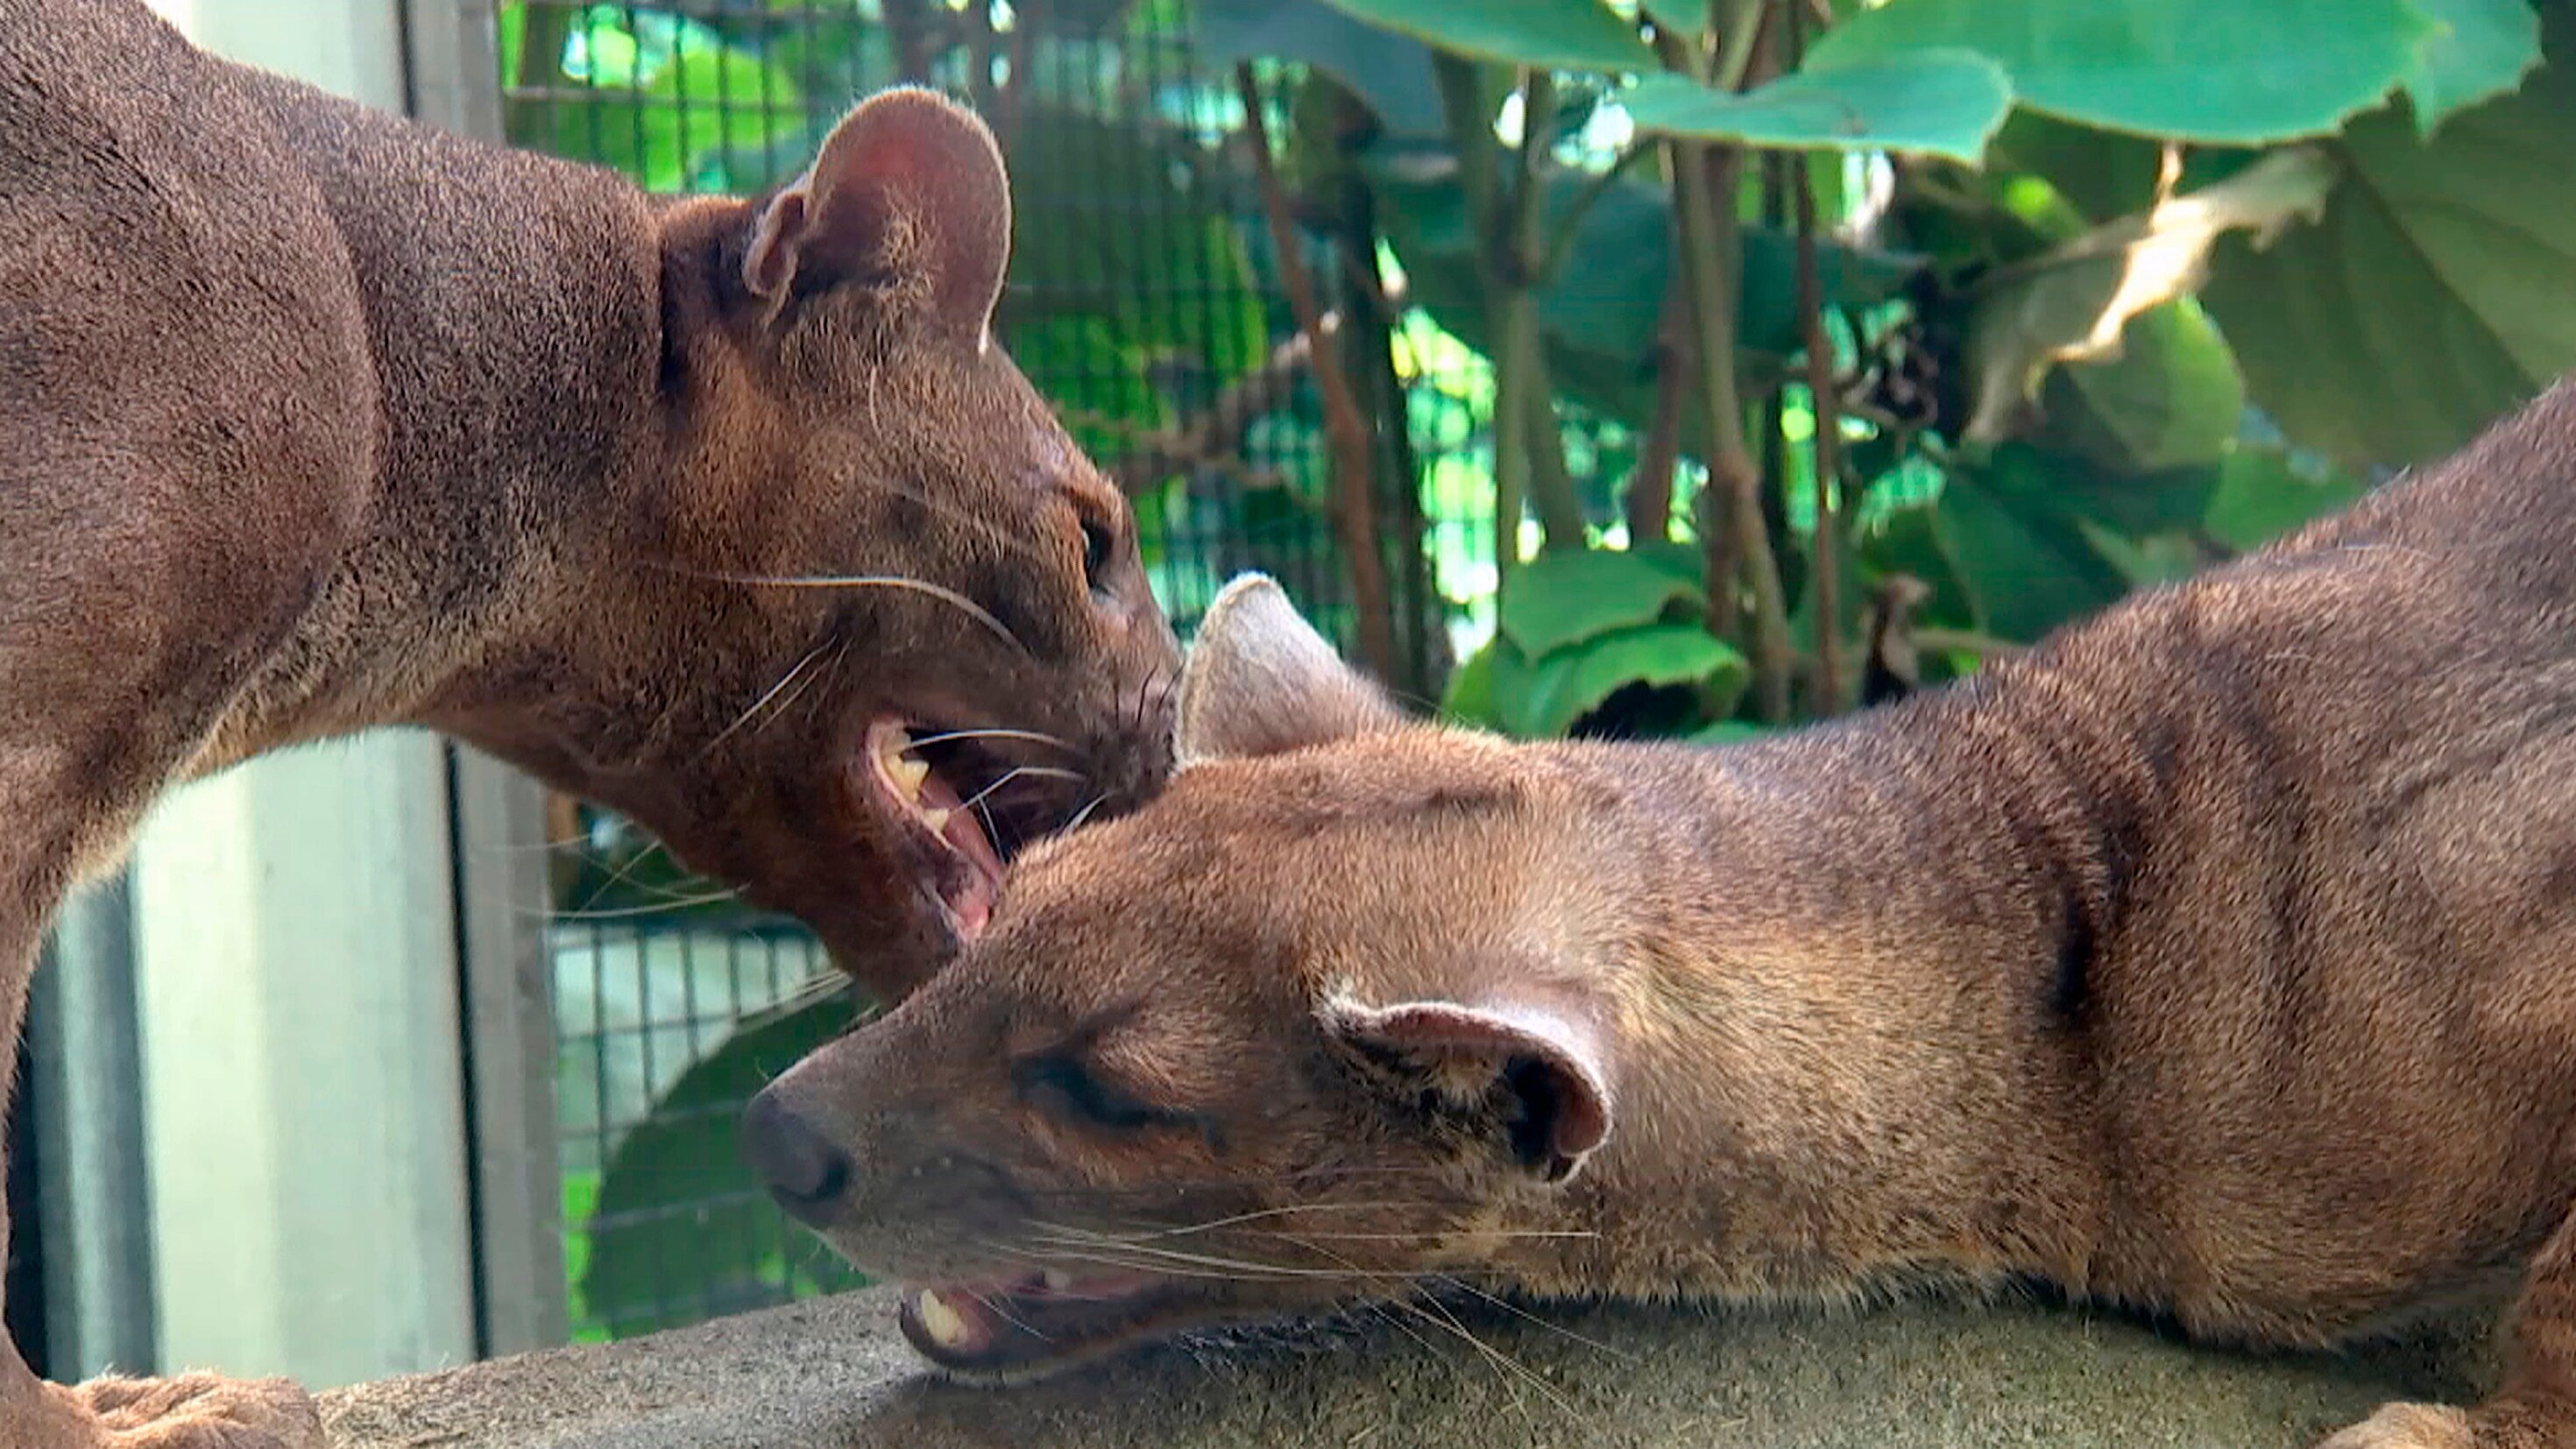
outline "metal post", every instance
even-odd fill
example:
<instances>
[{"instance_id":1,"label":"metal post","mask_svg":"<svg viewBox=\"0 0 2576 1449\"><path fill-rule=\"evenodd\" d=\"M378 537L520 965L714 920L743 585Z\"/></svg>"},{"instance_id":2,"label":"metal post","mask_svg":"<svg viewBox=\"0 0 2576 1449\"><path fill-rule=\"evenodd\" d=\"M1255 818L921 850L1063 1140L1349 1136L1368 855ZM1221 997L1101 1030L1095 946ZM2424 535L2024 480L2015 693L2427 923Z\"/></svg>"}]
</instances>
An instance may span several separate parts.
<instances>
[{"instance_id":1,"label":"metal post","mask_svg":"<svg viewBox=\"0 0 2576 1449\"><path fill-rule=\"evenodd\" d=\"M495 0L401 0L406 62L406 88L410 115L459 135L498 142L503 135Z\"/></svg>"},{"instance_id":2,"label":"metal post","mask_svg":"<svg viewBox=\"0 0 2576 1449\"><path fill-rule=\"evenodd\" d=\"M147 1371L155 1366L155 1319L133 910L127 875L122 871L67 903L35 983L29 1038L39 1162L39 1230L45 1253L45 1320L51 1374L74 1381L108 1370Z\"/></svg>"},{"instance_id":3,"label":"metal post","mask_svg":"<svg viewBox=\"0 0 2576 1449\"><path fill-rule=\"evenodd\" d=\"M463 1025L466 1033L469 1158L473 1182L478 1333L484 1354L501 1354L560 1344L566 1338L568 1302L563 1248L550 955L545 927L549 899L544 796L534 783L503 764L462 748L450 749Z\"/></svg>"}]
</instances>

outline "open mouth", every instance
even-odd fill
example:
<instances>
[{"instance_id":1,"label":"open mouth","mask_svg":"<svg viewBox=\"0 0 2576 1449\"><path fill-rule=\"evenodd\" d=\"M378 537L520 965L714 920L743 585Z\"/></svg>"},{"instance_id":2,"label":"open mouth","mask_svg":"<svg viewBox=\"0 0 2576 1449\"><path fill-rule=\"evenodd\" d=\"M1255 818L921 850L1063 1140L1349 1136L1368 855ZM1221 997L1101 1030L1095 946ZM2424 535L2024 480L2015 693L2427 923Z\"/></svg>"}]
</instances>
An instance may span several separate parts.
<instances>
[{"instance_id":1,"label":"open mouth","mask_svg":"<svg viewBox=\"0 0 2576 1449\"><path fill-rule=\"evenodd\" d=\"M901 1331L920 1353L945 1370L971 1379L1014 1380L1036 1377L1088 1361L1156 1332L1174 1309L1175 1285L1155 1275L1127 1273L1078 1274L1051 1268L1007 1279L906 1290L900 1312Z\"/></svg>"},{"instance_id":2,"label":"open mouth","mask_svg":"<svg viewBox=\"0 0 2576 1449\"><path fill-rule=\"evenodd\" d=\"M926 885L959 940L974 940L990 918L1007 861L1025 843L1051 830L1063 817L1061 791L1052 782L1072 772L1049 767L1016 764L978 742L975 732L926 729L892 717L873 721L866 733L863 771L881 808L906 826L928 864Z\"/></svg>"}]
</instances>

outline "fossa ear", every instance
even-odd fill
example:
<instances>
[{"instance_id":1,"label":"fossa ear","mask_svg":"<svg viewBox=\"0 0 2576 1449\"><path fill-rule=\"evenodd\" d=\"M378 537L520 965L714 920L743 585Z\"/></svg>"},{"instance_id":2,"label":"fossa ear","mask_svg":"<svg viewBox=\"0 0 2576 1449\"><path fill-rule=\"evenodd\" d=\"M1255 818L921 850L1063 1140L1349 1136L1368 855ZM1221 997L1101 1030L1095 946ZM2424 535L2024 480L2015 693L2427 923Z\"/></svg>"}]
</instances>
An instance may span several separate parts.
<instances>
[{"instance_id":1,"label":"fossa ear","mask_svg":"<svg viewBox=\"0 0 2576 1449\"><path fill-rule=\"evenodd\" d=\"M756 294L771 301L850 283L899 288L917 279L926 289L936 326L981 350L1001 288L1010 248L1011 202L1004 162L988 129L972 113L928 90L906 87L881 92L858 105L832 130L809 169L770 200L759 219L744 261L744 282Z\"/></svg>"},{"instance_id":2,"label":"fossa ear","mask_svg":"<svg viewBox=\"0 0 2576 1449\"><path fill-rule=\"evenodd\" d=\"M1410 1101L1428 1100L1490 1126L1513 1160L1551 1184L1568 1181L1611 1134L1614 1109L1606 1036L1581 1014L1531 1002L1500 1001L1472 1004L1430 999L1383 1006L1329 1000L1320 1010L1326 1034L1388 1074Z\"/></svg>"},{"instance_id":3,"label":"fossa ear","mask_svg":"<svg viewBox=\"0 0 2576 1449\"><path fill-rule=\"evenodd\" d=\"M1406 717L1377 685L1343 662L1330 644L1305 621L1275 581L1249 572L1232 580L1209 607L1184 666L1176 707L1176 751L1179 763L1266 755L1405 726Z\"/></svg>"}]
</instances>

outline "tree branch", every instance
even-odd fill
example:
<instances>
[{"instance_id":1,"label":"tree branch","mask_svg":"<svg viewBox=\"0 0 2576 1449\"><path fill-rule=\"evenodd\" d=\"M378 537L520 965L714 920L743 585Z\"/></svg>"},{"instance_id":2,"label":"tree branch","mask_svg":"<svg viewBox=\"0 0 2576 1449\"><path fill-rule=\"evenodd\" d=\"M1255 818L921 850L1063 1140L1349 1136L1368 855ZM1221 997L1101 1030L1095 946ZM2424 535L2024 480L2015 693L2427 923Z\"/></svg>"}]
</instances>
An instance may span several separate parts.
<instances>
[{"instance_id":1,"label":"tree branch","mask_svg":"<svg viewBox=\"0 0 2576 1449\"><path fill-rule=\"evenodd\" d=\"M1250 61L1235 66L1235 84L1246 110L1255 173L1281 277L1302 336L1321 400L1332 456L1332 513L1350 576L1362 661L1380 680L1396 679L1398 662L1393 643L1393 612L1375 513L1374 449L1368 424L1334 350L1325 344L1325 318L1303 259L1287 195L1276 174L1261 93Z\"/></svg>"},{"instance_id":2,"label":"tree branch","mask_svg":"<svg viewBox=\"0 0 2576 1449\"><path fill-rule=\"evenodd\" d=\"M1230 383L1207 409L1175 426L1141 437L1136 450L1121 458L1110 471L1113 479L1130 497L1142 493L1176 473L1224 461L1239 453L1242 437L1253 421L1280 404L1308 364L1312 348L1302 331L1280 342L1261 366ZM1339 331L1339 313L1326 313L1318 328L1327 339Z\"/></svg>"}]
</instances>

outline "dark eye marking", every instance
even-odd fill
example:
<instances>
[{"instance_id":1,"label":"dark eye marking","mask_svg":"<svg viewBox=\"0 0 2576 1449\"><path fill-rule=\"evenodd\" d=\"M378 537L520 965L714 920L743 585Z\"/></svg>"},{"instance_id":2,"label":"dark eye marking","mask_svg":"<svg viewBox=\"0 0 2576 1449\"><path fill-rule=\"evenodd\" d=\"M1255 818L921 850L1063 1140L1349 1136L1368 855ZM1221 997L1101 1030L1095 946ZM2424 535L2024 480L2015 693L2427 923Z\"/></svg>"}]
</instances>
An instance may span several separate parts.
<instances>
[{"instance_id":1,"label":"dark eye marking","mask_svg":"<svg viewBox=\"0 0 2576 1449\"><path fill-rule=\"evenodd\" d=\"M1099 586L1102 576L1112 559L1116 539L1112 526L1086 515L1080 521L1084 552L1084 570L1086 581L1095 587Z\"/></svg>"},{"instance_id":2,"label":"dark eye marking","mask_svg":"<svg viewBox=\"0 0 2576 1449\"><path fill-rule=\"evenodd\" d=\"M1194 1124L1194 1115L1155 1106L1100 1078L1069 1051L1059 1050L1024 1059L1013 1066L1014 1086L1025 1099L1049 1101L1078 1118L1111 1130L1132 1131L1157 1126Z\"/></svg>"}]
</instances>

